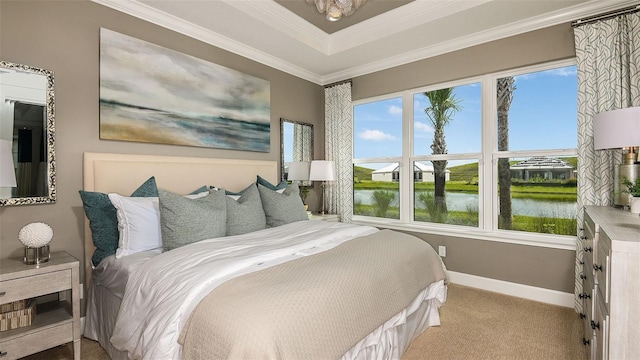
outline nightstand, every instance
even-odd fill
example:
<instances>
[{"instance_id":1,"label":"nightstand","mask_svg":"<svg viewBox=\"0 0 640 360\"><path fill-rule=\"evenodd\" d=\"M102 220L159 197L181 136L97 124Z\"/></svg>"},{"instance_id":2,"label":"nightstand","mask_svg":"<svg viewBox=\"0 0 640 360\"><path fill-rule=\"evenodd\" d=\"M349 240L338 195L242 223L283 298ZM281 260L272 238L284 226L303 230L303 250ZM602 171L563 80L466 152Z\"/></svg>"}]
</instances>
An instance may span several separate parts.
<instances>
[{"instance_id":1,"label":"nightstand","mask_svg":"<svg viewBox=\"0 0 640 360\"><path fill-rule=\"evenodd\" d=\"M4 304L19 300L33 298L45 295L58 293L59 300L36 305L36 314L31 325L10 330L0 332L0 356L2 360L19 358L73 341L74 360L80 360L80 312L79 261L66 252L52 252L48 262L37 265L25 265L21 258L0 259L0 303Z\"/></svg>"},{"instance_id":2,"label":"nightstand","mask_svg":"<svg viewBox=\"0 0 640 360\"><path fill-rule=\"evenodd\" d=\"M330 222L339 222L339 215L335 214L323 214L325 215L317 214L312 214L310 215L309 216L309 220L316 220Z\"/></svg>"}]
</instances>

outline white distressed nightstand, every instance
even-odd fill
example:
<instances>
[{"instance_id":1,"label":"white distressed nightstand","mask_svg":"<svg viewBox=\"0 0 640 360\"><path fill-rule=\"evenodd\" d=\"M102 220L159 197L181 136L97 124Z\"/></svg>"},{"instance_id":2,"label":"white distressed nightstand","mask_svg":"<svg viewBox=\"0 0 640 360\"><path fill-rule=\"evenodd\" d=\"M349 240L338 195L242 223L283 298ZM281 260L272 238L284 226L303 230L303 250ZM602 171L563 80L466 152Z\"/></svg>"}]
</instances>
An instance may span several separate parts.
<instances>
[{"instance_id":1,"label":"white distressed nightstand","mask_svg":"<svg viewBox=\"0 0 640 360\"><path fill-rule=\"evenodd\" d=\"M325 215L317 214L312 214L310 215L309 216L309 220L317 220L329 222L339 222L339 215L335 214L323 214Z\"/></svg>"},{"instance_id":2,"label":"white distressed nightstand","mask_svg":"<svg viewBox=\"0 0 640 360\"><path fill-rule=\"evenodd\" d=\"M37 265L25 265L21 258L0 259L0 303L4 304L19 300L32 298L50 294L58 293L59 300L36 305L36 314L33 320L32 325L0 332L0 359L16 359L66 343L73 342L74 360L80 360L80 302L79 279L79 261L66 252L52 252L48 262Z\"/></svg>"}]
</instances>

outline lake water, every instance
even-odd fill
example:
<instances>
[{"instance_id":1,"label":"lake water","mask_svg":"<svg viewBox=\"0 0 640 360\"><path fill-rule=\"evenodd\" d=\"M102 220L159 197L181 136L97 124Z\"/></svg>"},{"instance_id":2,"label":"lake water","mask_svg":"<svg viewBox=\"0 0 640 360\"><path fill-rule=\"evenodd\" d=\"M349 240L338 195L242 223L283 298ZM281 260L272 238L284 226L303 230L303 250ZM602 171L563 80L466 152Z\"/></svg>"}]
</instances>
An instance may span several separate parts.
<instances>
[{"instance_id":1,"label":"lake water","mask_svg":"<svg viewBox=\"0 0 640 360\"><path fill-rule=\"evenodd\" d=\"M512 201L512 207L513 215L522 215L539 217L544 216L559 218L575 218L577 211L577 202L563 202L528 199L522 199L514 198ZM466 211L470 209L474 211L478 211L478 195L474 194L454 192L449 192L446 197L447 209L453 211ZM372 195L375 190L354 190L354 203L360 203L364 205L373 205ZM418 200L419 191L415 196L415 203L417 208L425 208L423 204ZM390 205L398 207L398 197Z\"/></svg>"}]
</instances>

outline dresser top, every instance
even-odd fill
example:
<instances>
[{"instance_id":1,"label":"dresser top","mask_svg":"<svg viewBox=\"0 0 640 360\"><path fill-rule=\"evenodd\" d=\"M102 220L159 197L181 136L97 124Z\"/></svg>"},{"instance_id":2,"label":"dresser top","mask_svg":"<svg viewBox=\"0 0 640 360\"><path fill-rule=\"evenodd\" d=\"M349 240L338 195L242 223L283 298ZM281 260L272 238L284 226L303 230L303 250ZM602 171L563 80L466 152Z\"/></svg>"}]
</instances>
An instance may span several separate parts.
<instances>
[{"instance_id":1,"label":"dresser top","mask_svg":"<svg viewBox=\"0 0 640 360\"><path fill-rule=\"evenodd\" d=\"M633 214L628 211L608 206L586 206L585 209L594 222L600 226L601 230L604 230L612 241L622 241L640 244L640 216L637 214Z\"/></svg>"}]
</instances>

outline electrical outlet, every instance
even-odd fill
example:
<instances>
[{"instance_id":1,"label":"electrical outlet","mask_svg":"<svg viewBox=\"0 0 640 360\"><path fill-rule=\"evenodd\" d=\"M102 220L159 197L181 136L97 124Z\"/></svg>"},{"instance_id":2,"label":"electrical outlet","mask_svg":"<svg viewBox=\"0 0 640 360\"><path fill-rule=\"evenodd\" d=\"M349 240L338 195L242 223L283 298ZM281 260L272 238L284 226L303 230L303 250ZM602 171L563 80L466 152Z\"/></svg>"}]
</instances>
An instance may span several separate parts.
<instances>
[{"instance_id":1,"label":"electrical outlet","mask_svg":"<svg viewBox=\"0 0 640 360\"><path fill-rule=\"evenodd\" d=\"M446 247L444 246L439 246L438 248L438 252L439 256L444 257L446 257Z\"/></svg>"}]
</instances>

